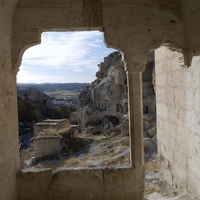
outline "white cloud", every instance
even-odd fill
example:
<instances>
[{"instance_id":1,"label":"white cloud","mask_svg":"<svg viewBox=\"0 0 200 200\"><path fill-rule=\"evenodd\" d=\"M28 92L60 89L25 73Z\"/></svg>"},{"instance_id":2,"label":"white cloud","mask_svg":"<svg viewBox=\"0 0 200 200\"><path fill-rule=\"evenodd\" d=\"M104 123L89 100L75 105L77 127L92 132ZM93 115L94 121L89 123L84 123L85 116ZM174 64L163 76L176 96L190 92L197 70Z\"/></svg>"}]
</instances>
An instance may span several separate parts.
<instances>
[{"instance_id":1,"label":"white cloud","mask_svg":"<svg viewBox=\"0 0 200 200\"><path fill-rule=\"evenodd\" d=\"M49 75L39 74L35 74L31 73L27 70L23 70L22 72L18 74L17 78L17 82L20 83L39 83L54 82L65 83L69 76L63 76L55 75L47 74Z\"/></svg>"},{"instance_id":2,"label":"white cloud","mask_svg":"<svg viewBox=\"0 0 200 200\"><path fill-rule=\"evenodd\" d=\"M40 66L48 72L50 72L54 69L55 70L71 70L75 72L81 72L85 71L90 70L96 71L98 69L97 64L103 61L103 58L106 51L110 53L114 51L113 49L106 49L106 48L103 42L103 33L96 31L92 31L90 32L46 32L42 33L42 40L41 44L32 47L26 50L22 59L21 72L17 75L21 78L18 78L18 82L24 82L30 74L30 67L35 69ZM38 76L30 79L39 80L40 75L36 75ZM56 75L50 75L52 78ZM44 76L41 77L45 78Z\"/></svg>"}]
</instances>

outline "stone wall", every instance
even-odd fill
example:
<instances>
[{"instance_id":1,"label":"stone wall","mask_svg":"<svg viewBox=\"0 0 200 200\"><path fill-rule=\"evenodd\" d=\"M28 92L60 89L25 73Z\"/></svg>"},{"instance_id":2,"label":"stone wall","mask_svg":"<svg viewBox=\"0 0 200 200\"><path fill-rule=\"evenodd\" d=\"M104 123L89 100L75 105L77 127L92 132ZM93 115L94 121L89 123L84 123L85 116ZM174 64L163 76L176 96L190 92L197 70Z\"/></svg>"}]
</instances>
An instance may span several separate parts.
<instances>
[{"instance_id":1,"label":"stone wall","mask_svg":"<svg viewBox=\"0 0 200 200\"><path fill-rule=\"evenodd\" d=\"M73 124L78 124L78 113L76 110L75 112L71 112L70 115L70 122Z\"/></svg>"},{"instance_id":2,"label":"stone wall","mask_svg":"<svg viewBox=\"0 0 200 200\"><path fill-rule=\"evenodd\" d=\"M62 200L66 199L81 200L128 200L132 199L137 200L142 200L144 191L143 184L143 180L137 178L140 177L144 177L143 169L124 168L122 169L107 169L103 168L99 169L80 169L76 170L64 169L57 170L53 175L51 170L28 170L24 170L17 175L18 185L18 199L21 200Z\"/></svg>"},{"instance_id":3,"label":"stone wall","mask_svg":"<svg viewBox=\"0 0 200 200\"><path fill-rule=\"evenodd\" d=\"M0 199L5 200L16 200L16 173L19 168L19 154L18 150L19 146L18 137L17 108L16 95L16 74L12 72L11 55L11 49L12 27L12 16L14 8L16 1L0 1L0 155Z\"/></svg>"},{"instance_id":4,"label":"stone wall","mask_svg":"<svg viewBox=\"0 0 200 200\"><path fill-rule=\"evenodd\" d=\"M33 144L35 155L36 160L41 159L39 158L44 158L46 156L52 155L56 153L59 153L61 149L60 141L60 137L50 137L46 136L48 137L39 138L35 139Z\"/></svg>"},{"instance_id":5,"label":"stone wall","mask_svg":"<svg viewBox=\"0 0 200 200\"><path fill-rule=\"evenodd\" d=\"M44 121L35 124L34 127L34 136L37 136L39 132L40 132L46 129L61 129L69 127L69 119L61 119L55 120L57 119L53 120L55 119L49 119L45 120L42 120Z\"/></svg>"},{"instance_id":6,"label":"stone wall","mask_svg":"<svg viewBox=\"0 0 200 200\"><path fill-rule=\"evenodd\" d=\"M189 193L193 193L193 195L200 199L200 192L199 188L200 176L199 168L200 164L200 122L199 118L200 114L200 92L199 88L200 84L200 57L194 57L192 63L192 67L184 69L180 67L179 59L182 55L179 53L170 51L166 47L157 48L155 55L156 73L156 87L157 109L157 123L158 145L161 162L161 175L162 179L167 181L177 192L182 192L186 191Z\"/></svg>"}]
</instances>

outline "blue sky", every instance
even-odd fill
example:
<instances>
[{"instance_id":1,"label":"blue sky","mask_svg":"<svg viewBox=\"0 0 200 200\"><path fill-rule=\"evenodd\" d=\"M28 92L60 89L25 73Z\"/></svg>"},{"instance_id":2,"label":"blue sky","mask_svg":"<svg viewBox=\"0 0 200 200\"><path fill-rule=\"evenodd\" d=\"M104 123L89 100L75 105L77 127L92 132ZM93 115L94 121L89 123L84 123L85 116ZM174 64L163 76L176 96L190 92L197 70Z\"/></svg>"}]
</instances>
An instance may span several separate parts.
<instances>
[{"instance_id":1,"label":"blue sky","mask_svg":"<svg viewBox=\"0 0 200 200\"><path fill-rule=\"evenodd\" d=\"M103 33L98 31L86 31L84 32L46 32L42 33L41 44L32 47L26 50L22 58L21 66L17 76L17 83L45 83L49 82L54 83L87 82L92 82L96 78L95 74L98 69L98 64L103 62L104 57L117 50L110 48L106 47L103 41Z\"/></svg>"}]
</instances>

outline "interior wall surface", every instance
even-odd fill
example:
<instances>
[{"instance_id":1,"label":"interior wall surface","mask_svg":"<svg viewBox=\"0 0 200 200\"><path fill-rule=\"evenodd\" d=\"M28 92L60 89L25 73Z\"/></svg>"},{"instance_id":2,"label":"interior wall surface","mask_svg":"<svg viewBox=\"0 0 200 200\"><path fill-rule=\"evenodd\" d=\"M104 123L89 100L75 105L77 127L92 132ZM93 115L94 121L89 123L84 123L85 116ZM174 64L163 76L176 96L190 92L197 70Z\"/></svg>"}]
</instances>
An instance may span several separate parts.
<instances>
[{"instance_id":1,"label":"interior wall surface","mask_svg":"<svg viewBox=\"0 0 200 200\"><path fill-rule=\"evenodd\" d=\"M13 8L16 1L11 2L9 1L0 1L0 189L0 199L5 200L16 200L16 174L19 169L19 161L18 144L19 146L18 137L17 113L16 92L16 74L12 73L11 54L11 49L12 27Z\"/></svg>"},{"instance_id":2,"label":"interior wall surface","mask_svg":"<svg viewBox=\"0 0 200 200\"><path fill-rule=\"evenodd\" d=\"M165 47L161 47L155 51L156 92L157 114L157 125L158 147L161 164L161 178L166 181L173 187L176 192L181 193L188 192L191 196L191 198L200 199L200 189L199 191L200 173L199 169L200 163L200 122L199 118L200 114L200 57L193 57L191 68L182 68L180 65L181 54L176 52L171 51Z\"/></svg>"}]
</instances>

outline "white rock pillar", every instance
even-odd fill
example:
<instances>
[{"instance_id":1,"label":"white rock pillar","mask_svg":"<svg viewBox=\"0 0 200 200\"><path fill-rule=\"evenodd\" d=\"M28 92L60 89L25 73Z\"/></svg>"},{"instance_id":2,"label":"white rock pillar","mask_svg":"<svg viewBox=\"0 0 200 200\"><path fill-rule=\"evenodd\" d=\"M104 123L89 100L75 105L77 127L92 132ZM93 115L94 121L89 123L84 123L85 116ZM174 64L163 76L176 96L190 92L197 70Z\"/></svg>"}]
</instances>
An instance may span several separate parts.
<instances>
[{"instance_id":1,"label":"white rock pillar","mask_svg":"<svg viewBox=\"0 0 200 200\"><path fill-rule=\"evenodd\" d=\"M143 111L142 96L142 73L145 68L145 65L137 66L133 66L132 62L128 60L126 60L127 65L126 68L127 76L128 88L129 104L128 102L129 110L129 125L130 145L131 149L130 156L130 162L131 166L135 168L139 168L144 166L144 158L143 137L143 114L142 109Z\"/></svg>"}]
</instances>

